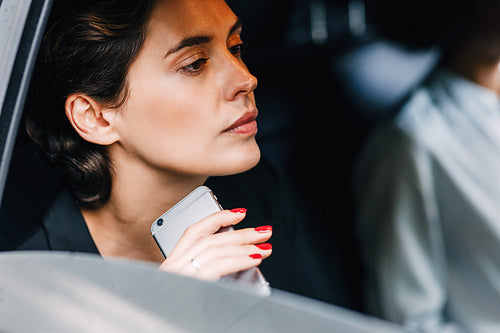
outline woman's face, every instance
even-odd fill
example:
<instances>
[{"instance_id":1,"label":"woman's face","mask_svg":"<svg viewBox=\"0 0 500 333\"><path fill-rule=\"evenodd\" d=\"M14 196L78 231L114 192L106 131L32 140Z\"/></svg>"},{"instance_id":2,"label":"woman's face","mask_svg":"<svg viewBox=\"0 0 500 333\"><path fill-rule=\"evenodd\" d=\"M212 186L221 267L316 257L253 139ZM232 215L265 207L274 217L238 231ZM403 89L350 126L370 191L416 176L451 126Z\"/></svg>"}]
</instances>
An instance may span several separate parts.
<instances>
[{"instance_id":1,"label":"woman's face","mask_svg":"<svg viewBox=\"0 0 500 333\"><path fill-rule=\"evenodd\" d=\"M240 36L241 28L238 19L223 0L161 0L154 10L149 23L145 44L130 68L127 79L129 95L125 103L117 112L112 124L119 133L118 149L126 163L138 163L149 168L185 175L223 175L241 172L253 167L260 160L260 152L255 140L257 110L253 92L257 84L256 78L250 74L241 57L240 50L242 42Z\"/></svg>"}]
</instances>

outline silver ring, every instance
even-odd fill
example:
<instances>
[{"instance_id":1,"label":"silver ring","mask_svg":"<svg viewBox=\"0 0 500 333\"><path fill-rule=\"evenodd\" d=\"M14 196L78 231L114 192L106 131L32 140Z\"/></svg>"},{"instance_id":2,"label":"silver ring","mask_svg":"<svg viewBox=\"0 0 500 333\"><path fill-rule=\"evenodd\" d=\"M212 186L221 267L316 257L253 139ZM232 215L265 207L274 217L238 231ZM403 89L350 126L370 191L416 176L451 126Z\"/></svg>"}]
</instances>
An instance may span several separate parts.
<instances>
[{"instance_id":1,"label":"silver ring","mask_svg":"<svg viewBox=\"0 0 500 333\"><path fill-rule=\"evenodd\" d=\"M198 261L193 258L192 260L191 258L191 263L197 270L201 268L201 266Z\"/></svg>"}]
</instances>

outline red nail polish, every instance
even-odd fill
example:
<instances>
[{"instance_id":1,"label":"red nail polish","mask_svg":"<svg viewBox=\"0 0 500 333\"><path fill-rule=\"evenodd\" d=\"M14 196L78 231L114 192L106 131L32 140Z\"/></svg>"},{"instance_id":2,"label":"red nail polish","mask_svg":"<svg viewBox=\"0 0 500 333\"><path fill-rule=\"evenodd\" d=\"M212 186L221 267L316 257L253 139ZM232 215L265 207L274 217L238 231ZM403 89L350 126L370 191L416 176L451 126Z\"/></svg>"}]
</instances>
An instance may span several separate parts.
<instances>
[{"instance_id":1,"label":"red nail polish","mask_svg":"<svg viewBox=\"0 0 500 333\"><path fill-rule=\"evenodd\" d=\"M264 226L260 226L256 228L255 227L255 231L263 233L272 231L272 226L268 225Z\"/></svg>"},{"instance_id":2,"label":"red nail polish","mask_svg":"<svg viewBox=\"0 0 500 333\"><path fill-rule=\"evenodd\" d=\"M247 210L244 208L233 208L235 209L231 209L230 212L235 213L246 213Z\"/></svg>"},{"instance_id":3,"label":"red nail polish","mask_svg":"<svg viewBox=\"0 0 500 333\"><path fill-rule=\"evenodd\" d=\"M249 255L250 258L255 259L262 259L262 255L257 253L258 254L253 254Z\"/></svg>"},{"instance_id":4,"label":"red nail polish","mask_svg":"<svg viewBox=\"0 0 500 333\"><path fill-rule=\"evenodd\" d=\"M272 248L272 244L268 243L263 243L255 245L257 247L262 250L271 250Z\"/></svg>"}]
</instances>

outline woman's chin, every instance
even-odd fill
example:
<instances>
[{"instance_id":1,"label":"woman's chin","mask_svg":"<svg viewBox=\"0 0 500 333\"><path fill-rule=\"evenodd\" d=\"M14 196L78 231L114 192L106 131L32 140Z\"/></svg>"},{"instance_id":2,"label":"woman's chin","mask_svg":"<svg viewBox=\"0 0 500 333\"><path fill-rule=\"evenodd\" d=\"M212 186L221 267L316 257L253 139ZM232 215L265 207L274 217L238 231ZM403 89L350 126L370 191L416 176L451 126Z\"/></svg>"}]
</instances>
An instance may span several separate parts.
<instances>
[{"instance_id":1,"label":"woman's chin","mask_svg":"<svg viewBox=\"0 0 500 333\"><path fill-rule=\"evenodd\" d=\"M244 172L249 170L256 166L259 163L261 156L258 146L256 149L250 152L229 158L222 161L223 165L221 165L224 170L220 170L212 176L223 176L236 174Z\"/></svg>"}]
</instances>

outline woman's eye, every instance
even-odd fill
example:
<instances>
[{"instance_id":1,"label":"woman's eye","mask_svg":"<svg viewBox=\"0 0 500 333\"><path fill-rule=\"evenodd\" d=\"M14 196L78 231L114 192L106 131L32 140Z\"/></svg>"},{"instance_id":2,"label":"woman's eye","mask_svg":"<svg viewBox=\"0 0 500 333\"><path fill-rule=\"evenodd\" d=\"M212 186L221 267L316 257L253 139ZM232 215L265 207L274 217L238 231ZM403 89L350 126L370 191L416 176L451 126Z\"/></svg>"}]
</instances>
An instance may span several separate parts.
<instances>
[{"instance_id":1,"label":"woman's eye","mask_svg":"<svg viewBox=\"0 0 500 333\"><path fill-rule=\"evenodd\" d=\"M233 55L237 57L241 57L243 51L244 45L245 44L239 44L229 48L229 50Z\"/></svg>"},{"instance_id":2,"label":"woman's eye","mask_svg":"<svg viewBox=\"0 0 500 333\"><path fill-rule=\"evenodd\" d=\"M201 58L197 60L188 65L181 68L184 71L191 73L196 73L202 70L202 67L207 63L208 59L209 58Z\"/></svg>"}]
</instances>

